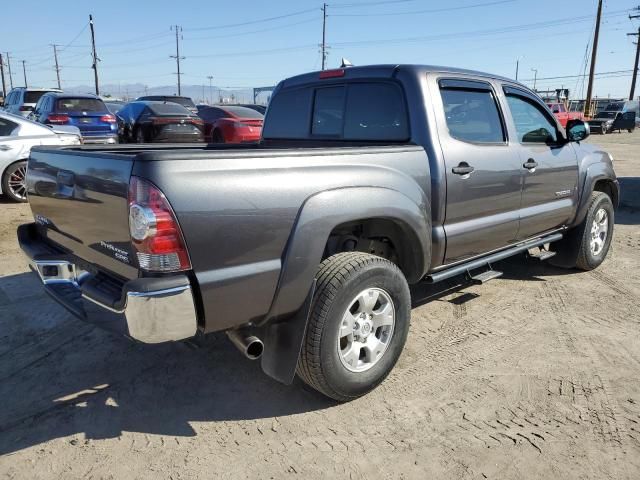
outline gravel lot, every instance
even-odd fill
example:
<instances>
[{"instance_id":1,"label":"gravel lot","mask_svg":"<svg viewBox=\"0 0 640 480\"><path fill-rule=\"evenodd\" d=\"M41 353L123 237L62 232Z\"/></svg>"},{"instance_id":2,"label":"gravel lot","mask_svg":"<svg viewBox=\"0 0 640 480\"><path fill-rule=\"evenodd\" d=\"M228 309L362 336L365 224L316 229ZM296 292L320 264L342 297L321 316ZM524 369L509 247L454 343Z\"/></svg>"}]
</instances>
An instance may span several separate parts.
<instances>
[{"instance_id":1,"label":"gravel lot","mask_svg":"<svg viewBox=\"0 0 640 480\"><path fill-rule=\"evenodd\" d=\"M326 400L298 383L286 388L263 375L258 364L244 360L222 335L208 337L202 341L156 346L137 345L79 322L46 297L32 274L27 274L15 240L15 226L31 219L28 206L0 202L0 474L7 478L284 478L298 476L302 478L640 478L640 205L617 211L615 236L609 258L596 272L584 273L560 270L530 259L516 258L500 264L505 276L483 286L452 286L448 291L420 285L414 292L413 323L405 352L392 375L379 389L362 399L341 406ZM640 130L633 133L591 137L614 155L617 171L635 191L624 198L640 201Z\"/></svg>"}]
</instances>

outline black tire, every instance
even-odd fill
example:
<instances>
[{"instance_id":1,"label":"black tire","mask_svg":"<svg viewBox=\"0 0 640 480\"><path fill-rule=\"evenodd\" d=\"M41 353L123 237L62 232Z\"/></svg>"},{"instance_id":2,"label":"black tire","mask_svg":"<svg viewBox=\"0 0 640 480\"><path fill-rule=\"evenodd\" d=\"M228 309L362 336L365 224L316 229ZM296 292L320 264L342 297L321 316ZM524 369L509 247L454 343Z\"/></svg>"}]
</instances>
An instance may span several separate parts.
<instances>
[{"instance_id":1,"label":"black tire","mask_svg":"<svg viewBox=\"0 0 640 480\"><path fill-rule=\"evenodd\" d=\"M26 175L27 160L14 162L5 169L2 178L2 193L14 202L23 203L27 202L26 191L23 175ZM15 182L21 182L19 185Z\"/></svg>"},{"instance_id":2,"label":"black tire","mask_svg":"<svg viewBox=\"0 0 640 480\"><path fill-rule=\"evenodd\" d=\"M567 233L564 239L557 243L552 245L552 249L558 252L557 256L550 259L551 264L564 268L576 268L587 271L597 268L605 259L609 249L613 235L615 217L613 205L609 196L603 192L595 191L590 195L587 213L582 223ZM595 218L601 209L605 211L607 219L606 237L601 248L595 253L591 250L592 228Z\"/></svg>"},{"instance_id":3,"label":"black tire","mask_svg":"<svg viewBox=\"0 0 640 480\"><path fill-rule=\"evenodd\" d=\"M628 129L628 133L633 133L633 129Z\"/></svg>"},{"instance_id":4,"label":"black tire","mask_svg":"<svg viewBox=\"0 0 640 480\"><path fill-rule=\"evenodd\" d=\"M219 130L215 130L212 134L212 143L226 143L222 134Z\"/></svg>"},{"instance_id":5,"label":"black tire","mask_svg":"<svg viewBox=\"0 0 640 480\"><path fill-rule=\"evenodd\" d=\"M143 144L146 143L143 130L142 127L138 127L135 131L135 143L139 144Z\"/></svg>"},{"instance_id":6,"label":"black tire","mask_svg":"<svg viewBox=\"0 0 640 480\"><path fill-rule=\"evenodd\" d=\"M383 381L394 367L404 347L410 324L411 304L410 293L405 277L397 266L384 258L358 252L347 252L334 255L322 261L317 274L317 288L313 299L309 321L297 368L297 374L305 383L328 397L343 402L357 398L371 391ZM338 351L339 332L344 314L353 300L359 293L368 288L380 289L390 296L395 315L395 323L386 349L367 371L356 372L347 370Z\"/></svg>"}]
</instances>

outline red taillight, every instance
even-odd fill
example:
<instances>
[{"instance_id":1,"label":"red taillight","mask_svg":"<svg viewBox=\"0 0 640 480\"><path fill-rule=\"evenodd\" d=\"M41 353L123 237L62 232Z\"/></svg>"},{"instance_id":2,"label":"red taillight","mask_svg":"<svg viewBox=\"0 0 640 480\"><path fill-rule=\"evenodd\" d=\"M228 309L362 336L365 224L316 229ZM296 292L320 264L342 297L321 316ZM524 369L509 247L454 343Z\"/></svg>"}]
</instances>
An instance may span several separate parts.
<instances>
[{"instance_id":1,"label":"red taillight","mask_svg":"<svg viewBox=\"0 0 640 480\"><path fill-rule=\"evenodd\" d=\"M112 123L116 123L116 119L114 115L110 114L107 114L102 116L101 115L100 120L101 122Z\"/></svg>"},{"instance_id":2,"label":"red taillight","mask_svg":"<svg viewBox=\"0 0 640 480\"><path fill-rule=\"evenodd\" d=\"M64 114L49 114L47 118L47 122L53 124L65 124L69 122L69 116Z\"/></svg>"},{"instance_id":3,"label":"red taillight","mask_svg":"<svg viewBox=\"0 0 640 480\"><path fill-rule=\"evenodd\" d=\"M198 119L194 118L195 119L191 119L191 123L195 125L203 125L204 123L202 119Z\"/></svg>"},{"instance_id":4,"label":"red taillight","mask_svg":"<svg viewBox=\"0 0 640 480\"><path fill-rule=\"evenodd\" d=\"M327 70L320 72L319 77L321 79L333 78L342 77L346 74L344 69L335 69L333 70Z\"/></svg>"},{"instance_id":5,"label":"red taillight","mask_svg":"<svg viewBox=\"0 0 640 480\"><path fill-rule=\"evenodd\" d=\"M148 181L132 176L129 185L129 224L131 240L137 251L138 262L141 268L147 271L164 272L186 270L192 269L181 230L174 213L170 205L162 192Z\"/></svg>"}]
</instances>

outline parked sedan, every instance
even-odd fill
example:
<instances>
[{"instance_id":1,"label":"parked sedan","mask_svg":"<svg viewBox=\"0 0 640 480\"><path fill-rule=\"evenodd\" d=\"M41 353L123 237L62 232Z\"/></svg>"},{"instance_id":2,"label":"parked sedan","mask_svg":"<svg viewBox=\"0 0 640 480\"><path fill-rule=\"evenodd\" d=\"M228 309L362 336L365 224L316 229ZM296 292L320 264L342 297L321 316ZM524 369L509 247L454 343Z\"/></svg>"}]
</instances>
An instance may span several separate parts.
<instances>
[{"instance_id":1,"label":"parked sedan","mask_svg":"<svg viewBox=\"0 0 640 480\"><path fill-rule=\"evenodd\" d=\"M102 100L94 95L77 95L58 93L47 93L40 98L29 118L44 124L55 125L70 125L78 127L82 134L84 143L105 144L117 143L118 138L117 133L116 117L110 112Z\"/></svg>"},{"instance_id":2,"label":"parked sedan","mask_svg":"<svg viewBox=\"0 0 640 480\"><path fill-rule=\"evenodd\" d=\"M180 104L170 102L150 101L133 101L117 112L119 137L121 142L149 143L154 142L170 142L174 143L185 142L200 142L204 141L203 132L203 121Z\"/></svg>"},{"instance_id":3,"label":"parked sedan","mask_svg":"<svg viewBox=\"0 0 640 480\"><path fill-rule=\"evenodd\" d=\"M205 122L205 138L213 143L243 143L260 141L264 116L260 113L252 109L238 106L228 106L218 105L203 110L198 114Z\"/></svg>"},{"instance_id":4,"label":"parked sedan","mask_svg":"<svg viewBox=\"0 0 640 480\"><path fill-rule=\"evenodd\" d=\"M193 101L190 97L179 96L161 95L151 95L149 96L144 96L140 97L135 101L152 101L169 102L176 103L183 106L194 114L198 113L198 109Z\"/></svg>"},{"instance_id":5,"label":"parked sedan","mask_svg":"<svg viewBox=\"0 0 640 480\"><path fill-rule=\"evenodd\" d=\"M17 202L26 202L26 161L30 154L31 147L39 145L77 145L81 143L81 134L77 128L66 126L45 126L24 118L20 115L16 115L0 111L0 191L10 199Z\"/></svg>"}]
</instances>

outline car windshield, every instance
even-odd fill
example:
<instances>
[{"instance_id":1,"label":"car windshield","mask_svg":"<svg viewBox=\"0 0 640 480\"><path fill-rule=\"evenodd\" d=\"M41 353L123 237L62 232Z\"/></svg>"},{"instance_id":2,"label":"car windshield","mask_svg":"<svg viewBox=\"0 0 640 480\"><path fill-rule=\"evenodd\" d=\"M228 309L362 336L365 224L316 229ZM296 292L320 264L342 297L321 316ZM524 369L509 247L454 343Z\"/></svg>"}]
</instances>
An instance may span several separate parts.
<instances>
[{"instance_id":1,"label":"car windshield","mask_svg":"<svg viewBox=\"0 0 640 480\"><path fill-rule=\"evenodd\" d=\"M604 111L599 114L598 115L599 118L615 118L618 112L614 111Z\"/></svg>"},{"instance_id":2,"label":"car windshield","mask_svg":"<svg viewBox=\"0 0 640 480\"><path fill-rule=\"evenodd\" d=\"M232 106L234 107L223 107L224 111L229 113L234 116L241 118L254 119L263 119L264 115L257 111L246 107Z\"/></svg>"},{"instance_id":3,"label":"car windshield","mask_svg":"<svg viewBox=\"0 0 640 480\"><path fill-rule=\"evenodd\" d=\"M611 103L606 106L605 110L610 111L619 111L623 110L624 106L624 103L620 102L615 102L617 103Z\"/></svg>"},{"instance_id":4,"label":"car windshield","mask_svg":"<svg viewBox=\"0 0 640 480\"><path fill-rule=\"evenodd\" d=\"M175 103L183 106L189 108L196 108L195 104L192 99L187 97L169 96L164 97L160 96L155 97L143 97L144 100L148 100L170 102Z\"/></svg>"},{"instance_id":5,"label":"car windshield","mask_svg":"<svg viewBox=\"0 0 640 480\"><path fill-rule=\"evenodd\" d=\"M56 112L75 112L79 111L90 112L103 112L107 110L106 107L102 101L98 99L86 98L62 98L57 100L56 105Z\"/></svg>"},{"instance_id":6,"label":"car windshield","mask_svg":"<svg viewBox=\"0 0 640 480\"><path fill-rule=\"evenodd\" d=\"M153 104L149 106L149 107L152 112L157 115L179 115L190 116L193 114L183 106L176 103L168 102L166 103Z\"/></svg>"}]
</instances>

